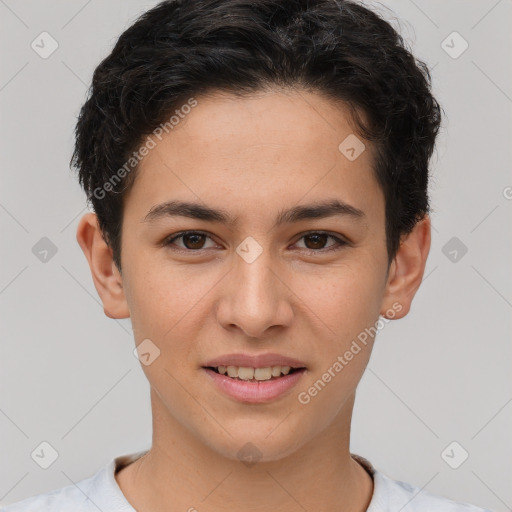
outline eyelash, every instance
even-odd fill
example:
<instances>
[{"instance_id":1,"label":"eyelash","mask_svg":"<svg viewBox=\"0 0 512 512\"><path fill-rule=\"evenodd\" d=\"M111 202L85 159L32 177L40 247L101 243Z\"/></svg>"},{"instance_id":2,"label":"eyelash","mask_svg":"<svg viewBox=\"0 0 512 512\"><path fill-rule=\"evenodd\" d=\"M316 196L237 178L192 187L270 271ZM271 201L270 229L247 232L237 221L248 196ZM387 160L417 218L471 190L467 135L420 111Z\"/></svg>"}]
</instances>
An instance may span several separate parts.
<instances>
[{"instance_id":1,"label":"eyelash","mask_svg":"<svg viewBox=\"0 0 512 512\"><path fill-rule=\"evenodd\" d=\"M326 235L336 241L336 244L325 249L302 249L310 254L324 253L340 249L344 246L348 245L348 243L340 238L327 232L319 231L311 231L301 236L298 240L313 235ZM186 231L174 234L164 240L163 245L167 247L171 247L174 241L188 235L194 234L199 235L203 235L211 239L207 232L200 231ZM179 252L198 253L208 249L193 249L173 248L171 249Z\"/></svg>"}]
</instances>

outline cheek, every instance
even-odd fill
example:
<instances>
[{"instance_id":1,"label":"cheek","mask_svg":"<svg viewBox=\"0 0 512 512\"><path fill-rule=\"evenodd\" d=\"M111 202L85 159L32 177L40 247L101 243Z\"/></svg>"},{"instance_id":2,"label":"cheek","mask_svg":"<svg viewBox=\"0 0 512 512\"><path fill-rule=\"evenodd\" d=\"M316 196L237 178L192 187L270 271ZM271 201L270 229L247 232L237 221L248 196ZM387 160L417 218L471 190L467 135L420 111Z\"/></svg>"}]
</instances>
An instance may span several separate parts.
<instances>
[{"instance_id":1,"label":"cheek","mask_svg":"<svg viewBox=\"0 0 512 512\"><path fill-rule=\"evenodd\" d=\"M308 317L316 316L327 330L330 339L336 338L340 343L340 348L348 340L369 325L373 325L379 316L382 290L380 284L380 275L372 267L362 264L348 264L319 272L313 275L297 274L294 291L306 305L305 312L309 310Z\"/></svg>"},{"instance_id":2,"label":"cheek","mask_svg":"<svg viewBox=\"0 0 512 512\"><path fill-rule=\"evenodd\" d=\"M193 308L194 304L209 291L208 277L200 279L189 277L185 268L176 265L162 264L153 260L145 262L141 260L134 266L128 279L129 285L129 293L127 298L132 312L132 322L153 327L157 332L165 328L169 329Z\"/></svg>"},{"instance_id":3,"label":"cheek","mask_svg":"<svg viewBox=\"0 0 512 512\"><path fill-rule=\"evenodd\" d=\"M364 344L356 340L340 343L337 349L332 345L328 347L322 347L322 359L297 392L297 399L304 416L303 421L309 423L310 427L314 428L320 425L329 425L338 417L340 418L350 413L350 402L367 365L371 354L372 346L371 339Z\"/></svg>"},{"instance_id":4,"label":"cheek","mask_svg":"<svg viewBox=\"0 0 512 512\"><path fill-rule=\"evenodd\" d=\"M181 374L185 366L197 364L197 345L192 341L201 339L206 319L212 308L204 307L218 280L218 276L205 273L194 277L178 266L161 266L153 264L139 267L146 269L137 274L133 271L129 281L129 291L127 299L129 304L136 345L148 338L159 348L160 354L157 367L163 365L168 369L173 364L173 373ZM152 368L144 368L148 376L152 373Z\"/></svg>"}]
</instances>

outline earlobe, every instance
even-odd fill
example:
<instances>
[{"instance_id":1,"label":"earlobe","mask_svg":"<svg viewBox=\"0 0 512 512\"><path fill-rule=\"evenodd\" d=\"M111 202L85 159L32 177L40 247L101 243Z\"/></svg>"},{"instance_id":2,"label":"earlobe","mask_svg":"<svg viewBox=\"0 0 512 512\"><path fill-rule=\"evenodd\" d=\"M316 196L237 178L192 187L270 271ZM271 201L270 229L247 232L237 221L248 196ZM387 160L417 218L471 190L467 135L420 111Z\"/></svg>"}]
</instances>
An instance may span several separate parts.
<instances>
[{"instance_id":1,"label":"earlobe","mask_svg":"<svg viewBox=\"0 0 512 512\"><path fill-rule=\"evenodd\" d=\"M95 287L102 301L105 315L113 319L128 318L130 314L123 287L122 278L113 260L112 254L112 250L106 243L101 232L96 214L92 213L87 213L81 219L77 229L76 238L88 261Z\"/></svg>"},{"instance_id":2,"label":"earlobe","mask_svg":"<svg viewBox=\"0 0 512 512\"><path fill-rule=\"evenodd\" d=\"M392 318L387 312L393 310L393 318L397 319L403 317L409 312L412 301L422 281L431 241L431 227L429 215L425 215L423 219L417 222L411 233L403 238L394 260L391 265L386 286L386 290L381 313L384 317Z\"/></svg>"}]
</instances>

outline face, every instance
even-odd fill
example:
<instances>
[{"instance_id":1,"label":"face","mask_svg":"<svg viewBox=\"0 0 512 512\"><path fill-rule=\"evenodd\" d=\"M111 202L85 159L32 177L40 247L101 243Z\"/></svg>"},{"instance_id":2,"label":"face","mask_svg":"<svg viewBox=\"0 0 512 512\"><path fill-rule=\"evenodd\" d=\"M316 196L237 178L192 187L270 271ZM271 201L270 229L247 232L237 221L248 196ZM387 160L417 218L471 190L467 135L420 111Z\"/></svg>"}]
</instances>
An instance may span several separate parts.
<instances>
[{"instance_id":1,"label":"face","mask_svg":"<svg viewBox=\"0 0 512 512\"><path fill-rule=\"evenodd\" d=\"M214 451L232 459L247 442L256 446L263 460L274 460L293 452L330 428L346 425L356 388L370 357L375 326L380 314L392 307L386 245L384 196L372 172L372 149L368 142L357 158L339 146L354 131L346 111L316 93L275 91L240 99L225 93L196 98L197 104L169 133L165 132L141 162L134 186L125 198L121 252L123 297L133 324L136 345L144 341L152 363L141 365L151 385L154 413L185 430ZM276 390L278 378L266 385L274 397L234 396L220 383L229 379L204 368L224 355L241 354L256 356L270 353L293 358L304 370L291 372L279 395ZM188 209L186 215L164 205L169 201L193 203L218 213ZM311 210L311 206L338 204L338 208ZM268 367L271 360L260 360L256 367Z\"/></svg>"}]
</instances>

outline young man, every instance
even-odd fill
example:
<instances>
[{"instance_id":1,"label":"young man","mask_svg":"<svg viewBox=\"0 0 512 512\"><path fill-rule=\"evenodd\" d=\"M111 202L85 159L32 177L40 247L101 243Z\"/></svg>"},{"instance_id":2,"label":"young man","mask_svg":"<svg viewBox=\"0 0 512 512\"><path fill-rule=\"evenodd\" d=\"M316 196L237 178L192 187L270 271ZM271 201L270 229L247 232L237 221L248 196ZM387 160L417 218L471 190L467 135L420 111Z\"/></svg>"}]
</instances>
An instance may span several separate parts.
<instances>
[{"instance_id":1,"label":"young man","mask_svg":"<svg viewBox=\"0 0 512 512\"><path fill-rule=\"evenodd\" d=\"M180 0L159 3L122 34L111 54L95 70L91 96L84 105L78 121L73 161L94 211L82 217L76 234L108 317L117 319L130 317L142 367L150 383L154 438L149 451L119 456L93 476L77 484L19 502L4 510L70 511L281 511L479 511L483 509L426 492L381 473L367 460L349 451L351 419L356 389L371 355L377 323L406 316L421 282L430 246L428 167L440 122L440 107L431 94L428 69L411 55L392 26L362 5L341 0Z\"/></svg>"}]
</instances>

